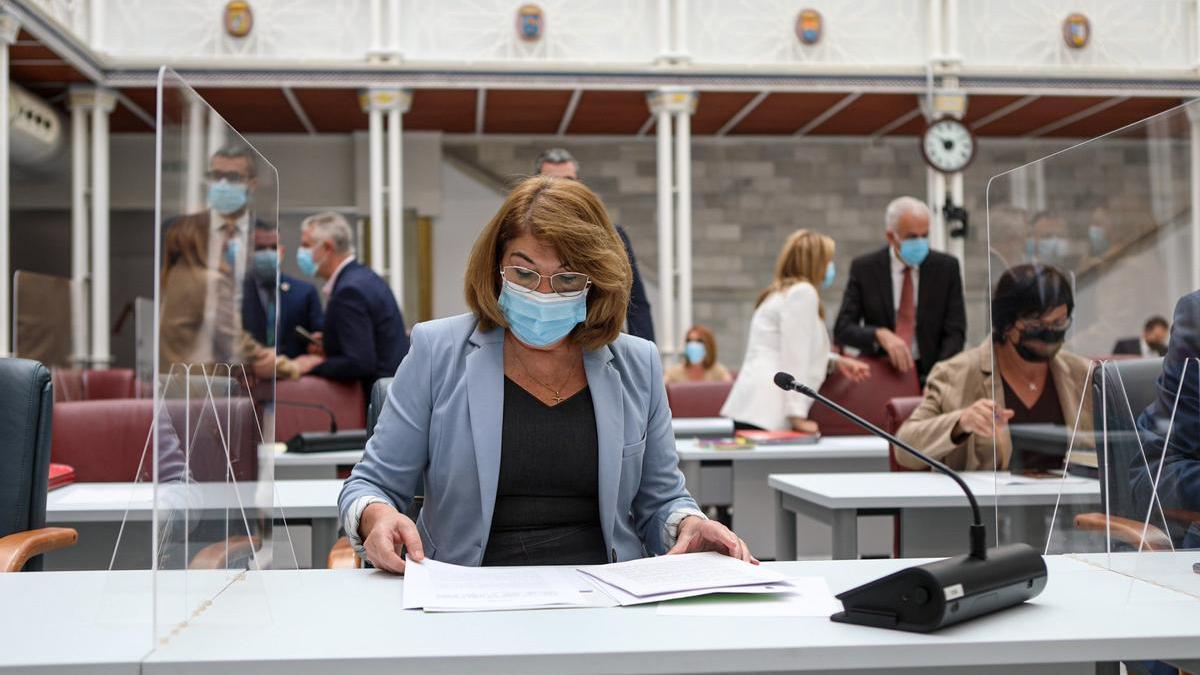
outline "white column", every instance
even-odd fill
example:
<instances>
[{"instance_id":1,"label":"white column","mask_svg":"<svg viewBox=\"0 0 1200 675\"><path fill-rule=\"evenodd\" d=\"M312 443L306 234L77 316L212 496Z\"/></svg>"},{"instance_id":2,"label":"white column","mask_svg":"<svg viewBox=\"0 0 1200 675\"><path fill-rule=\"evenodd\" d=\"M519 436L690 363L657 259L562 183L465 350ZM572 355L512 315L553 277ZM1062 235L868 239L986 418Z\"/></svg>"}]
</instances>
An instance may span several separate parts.
<instances>
[{"instance_id":1,"label":"white column","mask_svg":"<svg viewBox=\"0 0 1200 675\"><path fill-rule=\"evenodd\" d=\"M651 107L657 118L656 138L658 229L659 323L656 332L659 350L663 353L672 353L677 350L674 328L675 315L674 300L673 217L672 163L671 142L671 113L662 102L664 92L657 92L649 95Z\"/></svg>"},{"instance_id":2,"label":"white column","mask_svg":"<svg viewBox=\"0 0 1200 675\"><path fill-rule=\"evenodd\" d=\"M931 211L930 236L930 248L937 251L945 251L947 238L944 219L942 215L942 208L944 204L946 192L946 175L931 168L927 168L927 175L928 205Z\"/></svg>"},{"instance_id":3,"label":"white column","mask_svg":"<svg viewBox=\"0 0 1200 675\"><path fill-rule=\"evenodd\" d=\"M959 207L963 206L964 194L964 180L962 172L958 172L947 178L947 189L954 204ZM949 237L947 231L946 251L959 260L961 270L965 275L965 240L961 237ZM933 206L939 211L941 210L941 206ZM976 220L977 227L980 220Z\"/></svg>"},{"instance_id":4,"label":"white column","mask_svg":"<svg viewBox=\"0 0 1200 675\"><path fill-rule=\"evenodd\" d=\"M75 366L82 368L88 365L88 348L90 344L88 320L88 313L92 303L89 288L88 204L89 154L89 116L94 97L92 88L71 88L69 95L69 105L71 113L71 159L72 163L71 206L72 223L71 228L71 267L74 290L72 301L75 306L72 315L72 360Z\"/></svg>"},{"instance_id":5,"label":"white column","mask_svg":"<svg viewBox=\"0 0 1200 675\"><path fill-rule=\"evenodd\" d=\"M388 186L388 280L397 301L403 309L404 302L404 258L403 254L404 232L403 201L403 172L402 119L409 107L411 96L407 91L394 92L395 101L387 111L388 123L388 166L387 170Z\"/></svg>"},{"instance_id":6,"label":"white column","mask_svg":"<svg viewBox=\"0 0 1200 675\"><path fill-rule=\"evenodd\" d=\"M202 191L206 166L206 158L212 155L204 151L206 133L205 118L205 105L200 99L194 98L189 101L189 108L186 120L187 144L186 154L185 191L185 213L196 213L205 208L205 197Z\"/></svg>"},{"instance_id":7,"label":"white column","mask_svg":"<svg viewBox=\"0 0 1200 675\"><path fill-rule=\"evenodd\" d=\"M928 45L929 57L931 61L939 59L943 53L943 13L942 0L929 0L928 5Z\"/></svg>"},{"instance_id":8,"label":"white column","mask_svg":"<svg viewBox=\"0 0 1200 675\"><path fill-rule=\"evenodd\" d=\"M373 60L377 58L383 48L383 7L382 0L370 0L369 5L369 13L371 25L369 34L370 38L368 58Z\"/></svg>"},{"instance_id":9,"label":"white column","mask_svg":"<svg viewBox=\"0 0 1200 675\"><path fill-rule=\"evenodd\" d=\"M368 178L369 196L369 266L381 275L385 275L386 255L384 197L384 156L385 152L384 123L384 111L378 104L378 99L389 92L381 90L364 90L360 95L360 100L363 110L368 114L369 128L369 174Z\"/></svg>"},{"instance_id":10,"label":"white column","mask_svg":"<svg viewBox=\"0 0 1200 675\"><path fill-rule=\"evenodd\" d=\"M658 60L661 62L669 61L672 57L671 36L672 27L671 20L671 6L672 0L657 0L657 12Z\"/></svg>"},{"instance_id":11,"label":"white column","mask_svg":"<svg viewBox=\"0 0 1200 675\"><path fill-rule=\"evenodd\" d=\"M672 51L676 59L689 60L689 53L687 27L688 8L686 0L674 0L674 38Z\"/></svg>"},{"instance_id":12,"label":"white column","mask_svg":"<svg viewBox=\"0 0 1200 675\"><path fill-rule=\"evenodd\" d=\"M403 0L392 0L391 5L391 13L390 17L391 35L390 37L391 55L394 61L399 62L403 61L403 48L402 31L403 27L402 16L402 12Z\"/></svg>"},{"instance_id":13,"label":"white column","mask_svg":"<svg viewBox=\"0 0 1200 675\"><path fill-rule=\"evenodd\" d=\"M11 320L12 312L10 303L12 295L10 283L12 275L10 253L9 135L10 112L9 107L9 46L15 42L19 29L19 23L9 14L0 14L0 38L3 42L0 46L0 124L4 125L0 133L0 356L9 356L12 352Z\"/></svg>"},{"instance_id":14,"label":"white column","mask_svg":"<svg viewBox=\"0 0 1200 675\"><path fill-rule=\"evenodd\" d=\"M115 104L115 97L108 90L96 89L92 116L91 137L92 145L92 268L92 326L91 331L92 345L91 364L93 368L106 369L112 360L110 344L110 313L109 282L110 276L109 181L109 116Z\"/></svg>"},{"instance_id":15,"label":"white column","mask_svg":"<svg viewBox=\"0 0 1200 675\"><path fill-rule=\"evenodd\" d=\"M1191 269L1190 290L1200 289L1200 111L1193 105L1187 109L1190 126L1190 181L1191 227Z\"/></svg>"},{"instance_id":16,"label":"white column","mask_svg":"<svg viewBox=\"0 0 1200 675\"><path fill-rule=\"evenodd\" d=\"M676 189L676 254L678 274L678 329L681 336L693 323L692 290L692 207L691 186L690 119L695 109L697 95L693 92L686 92L686 101L678 103L685 108L674 112L676 134L675 157Z\"/></svg>"}]
</instances>

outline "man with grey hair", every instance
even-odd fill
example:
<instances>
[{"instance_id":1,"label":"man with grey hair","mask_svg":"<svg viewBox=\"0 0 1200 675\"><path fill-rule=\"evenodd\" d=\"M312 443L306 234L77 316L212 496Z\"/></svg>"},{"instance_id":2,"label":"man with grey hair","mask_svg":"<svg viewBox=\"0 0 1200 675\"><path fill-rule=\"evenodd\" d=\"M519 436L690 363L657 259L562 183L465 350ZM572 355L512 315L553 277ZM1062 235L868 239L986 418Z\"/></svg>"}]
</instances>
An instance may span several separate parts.
<instances>
[{"instance_id":1,"label":"man with grey hair","mask_svg":"<svg viewBox=\"0 0 1200 675\"><path fill-rule=\"evenodd\" d=\"M922 201L905 195L889 202L885 214L887 246L881 250L858 257L852 263L840 310L835 323L834 333L837 343L855 348L865 355L885 355L898 371L907 372L915 368L922 383L935 363L959 353L965 344L966 318L961 276L957 258L929 249L930 210Z\"/></svg>"},{"instance_id":2,"label":"man with grey hair","mask_svg":"<svg viewBox=\"0 0 1200 675\"><path fill-rule=\"evenodd\" d=\"M614 223L615 228L623 244L631 265L633 277L629 304L627 308L626 323L626 333L654 342L655 338L651 309L629 237L621 226ZM534 174L545 175L579 180L579 162L564 148L552 148L541 153L534 164Z\"/></svg>"},{"instance_id":3,"label":"man with grey hair","mask_svg":"<svg viewBox=\"0 0 1200 675\"><path fill-rule=\"evenodd\" d=\"M315 334L316 344L309 350L314 353L296 359L302 372L338 380L358 380L368 391L376 379L393 375L410 347L404 320L390 287L378 274L355 260L353 233L347 220L336 212L323 212L306 218L301 225L301 247L297 252L297 263L304 274L327 280L322 291L328 296L323 333Z\"/></svg>"}]
</instances>

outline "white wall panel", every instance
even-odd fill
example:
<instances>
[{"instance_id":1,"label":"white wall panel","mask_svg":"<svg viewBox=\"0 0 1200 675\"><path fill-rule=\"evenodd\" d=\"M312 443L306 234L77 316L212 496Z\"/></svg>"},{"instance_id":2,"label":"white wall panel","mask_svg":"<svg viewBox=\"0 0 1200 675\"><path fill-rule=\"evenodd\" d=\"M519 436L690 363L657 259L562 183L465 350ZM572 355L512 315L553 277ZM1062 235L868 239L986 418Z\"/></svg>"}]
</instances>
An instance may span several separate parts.
<instances>
[{"instance_id":1,"label":"white wall panel","mask_svg":"<svg viewBox=\"0 0 1200 675\"><path fill-rule=\"evenodd\" d=\"M689 0L688 35L687 39L693 62L699 64L747 64L882 65L911 66L926 62L927 1L916 0ZM823 36L815 46L803 45L795 35L795 23L800 9L816 9L823 16Z\"/></svg>"}]
</instances>

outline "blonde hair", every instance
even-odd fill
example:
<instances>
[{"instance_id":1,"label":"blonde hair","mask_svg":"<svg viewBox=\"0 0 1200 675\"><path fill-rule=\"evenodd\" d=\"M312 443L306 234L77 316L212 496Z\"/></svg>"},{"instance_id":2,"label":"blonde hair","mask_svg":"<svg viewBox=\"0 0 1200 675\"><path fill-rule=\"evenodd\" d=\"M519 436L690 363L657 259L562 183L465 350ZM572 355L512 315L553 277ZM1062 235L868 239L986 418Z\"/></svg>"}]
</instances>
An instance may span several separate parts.
<instances>
[{"instance_id":1,"label":"blonde hair","mask_svg":"<svg viewBox=\"0 0 1200 675\"><path fill-rule=\"evenodd\" d=\"M794 284L805 280L819 292L828 265L833 259L836 244L832 238L806 229L800 229L789 236L782 248L776 263L773 281L760 295L756 303L756 307L773 293L785 290ZM824 318L823 306L819 314Z\"/></svg>"},{"instance_id":2,"label":"blonde hair","mask_svg":"<svg viewBox=\"0 0 1200 675\"><path fill-rule=\"evenodd\" d=\"M533 176L523 180L514 187L497 213L479 235L472 249L465 274L465 297L482 330L508 326L497 300L502 287L500 273L502 255L509 242L527 233L555 250L566 268L589 276L592 284L587 297L586 319L572 331L570 339L585 350L590 351L613 342L617 337L625 320L632 280L631 267L623 245L600 199L580 181L546 176Z\"/></svg>"}]
</instances>

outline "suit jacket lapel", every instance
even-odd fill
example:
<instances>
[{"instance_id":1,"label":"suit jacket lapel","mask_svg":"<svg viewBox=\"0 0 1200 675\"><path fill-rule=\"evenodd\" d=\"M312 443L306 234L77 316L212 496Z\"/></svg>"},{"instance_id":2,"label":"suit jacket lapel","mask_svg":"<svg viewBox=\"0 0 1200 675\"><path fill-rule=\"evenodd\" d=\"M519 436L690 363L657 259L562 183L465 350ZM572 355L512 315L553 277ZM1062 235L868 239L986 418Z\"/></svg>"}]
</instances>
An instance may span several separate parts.
<instances>
[{"instance_id":1,"label":"suit jacket lapel","mask_svg":"<svg viewBox=\"0 0 1200 675\"><path fill-rule=\"evenodd\" d=\"M598 498L600 522L606 543L612 546L624 440L623 392L619 373L611 366L612 352L607 345L584 355L584 366L593 401L599 453L598 462Z\"/></svg>"},{"instance_id":2,"label":"suit jacket lapel","mask_svg":"<svg viewBox=\"0 0 1200 675\"><path fill-rule=\"evenodd\" d=\"M894 305L894 292L891 265L891 247L885 247L881 253L880 262L876 268L876 272L879 276L878 283L883 292L883 303L887 326L894 329L896 322L896 309Z\"/></svg>"},{"instance_id":3,"label":"suit jacket lapel","mask_svg":"<svg viewBox=\"0 0 1200 675\"><path fill-rule=\"evenodd\" d=\"M478 348L466 356L466 370L469 418L478 474L481 508L480 556L486 548L495 505L501 457L501 433L503 417L503 341L504 331L498 327L485 333L476 328L469 341Z\"/></svg>"}]
</instances>

